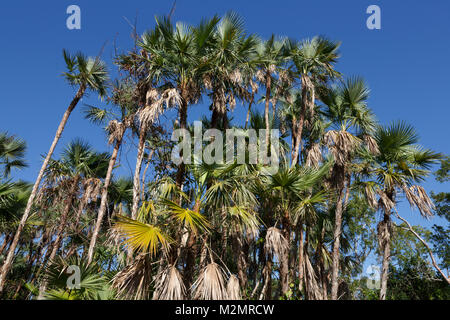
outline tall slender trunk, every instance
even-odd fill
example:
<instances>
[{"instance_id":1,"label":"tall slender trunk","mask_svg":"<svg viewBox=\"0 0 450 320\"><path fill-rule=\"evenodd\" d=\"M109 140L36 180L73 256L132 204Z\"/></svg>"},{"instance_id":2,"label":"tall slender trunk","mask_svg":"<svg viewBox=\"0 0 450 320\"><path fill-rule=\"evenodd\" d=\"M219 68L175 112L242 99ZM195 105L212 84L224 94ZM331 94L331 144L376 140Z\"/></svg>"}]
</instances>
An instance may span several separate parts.
<instances>
[{"instance_id":1,"label":"tall slender trunk","mask_svg":"<svg viewBox=\"0 0 450 320\"><path fill-rule=\"evenodd\" d=\"M342 216L344 209L345 188L348 187L347 182L346 176L343 168L338 168L337 170L341 171L338 180L340 177L342 184L339 189L335 212L335 222L333 238L334 239L332 257L332 265L331 270L332 274L331 285L331 300L337 300L338 296L338 291L339 281L338 274L339 276L340 240L342 229Z\"/></svg>"},{"instance_id":2,"label":"tall slender trunk","mask_svg":"<svg viewBox=\"0 0 450 320\"><path fill-rule=\"evenodd\" d=\"M384 217L383 224L386 229L386 236L383 240L383 255L382 268L381 281L380 296L380 300L386 300L387 287L389 267L391 247L390 249L390 215L385 213Z\"/></svg>"},{"instance_id":3,"label":"tall slender trunk","mask_svg":"<svg viewBox=\"0 0 450 320\"><path fill-rule=\"evenodd\" d=\"M69 191L68 197L65 204L63 213L59 222L58 228L56 233L56 237L54 242L52 245L51 253L49 257L49 262L52 263L57 253L61 243L63 237L64 231L73 201L75 199L78 188L78 184L80 180L80 176L77 175L72 183L71 189ZM46 290L47 285L47 281L45 279L41 285L40 290L39 288L40 294L39 298L43 296L42 295Z\"/></svg>"},{"instance_id":4,"label":"tall slender trunk","mask_svg":"<svg viewBox=\"0 0 450 320\"><path fill-rule=\"evenodd\" d=\"M301 223L300 222L299 232L298 230L299 238L299 245L298 252L299 260L298 264L299 290L303 292L304 272L304 246L303 231L303 227Z\"/></svg>"},{"instance_id":5,"label":"tall slender trunk","mask_svg":"<svg viewBox=\"0 0 450 320\"><path fill-rule=\"evenodd\" d=\"M272 261L272 256L270 253L267 258L265 266L263 270L264 278L264 284L261 293L259 297L259 300L268 299L272 299L272 289L271 278L273 262Z\"/></svg>"},{"instance_id":6,"label":"tall slender trunk","mask_svg":"<svg viewBox=\"0 0 450 320\"><path fill-rule=\"evenodd\" d=\"M270 103L271 87L271 75L269 71L267 71L266 74L266 88L265 107L265 119L266 135L265 133L266 148L269 148L269 144L270 134L269 130L270 126L269 121L269 107Z\"/></svg>"},{"instance_id":7,"label":"tall slender trunk","mask_svg":"<svg viewBox=\"0 0 450 320\"><path fill-rule=\"evenodd\" d=\"M140 174L143 160L146 134L147 129L147 125L143 122L140 129L139 140L138 150L136 163L133 180L133 200L131 216L132 219L136 219L139 204L140 184Z\"/></svg>"},{"instance_id":8,"label":"tall slender trunk","mask_svg":"<svg viewBox=\"0 0 450 320\"><path fill-rule=\"evenodd\" d=\"M185 286L186 288L190 288L191 286L194 273L195 260L197 256L198 252L198 246L196 245L197 235L192 229L189 234L185 248L186 252L186 256L184 272L183 274ZM200 209L200 200L201 199L197 198L194 205L193 211L199 213Z\"/></svg>"},{"instance_id":9,"label":"tall slender trunk","mask_svg":"<svg viewBox=\"0 0 450 320\"><path fill-rule=\"evenodd\" d=\"M301 79L302 77L302 103L299 120L296 126L297 128L296 133L294 150L291 161L291 167L298 163L298 155L302 152L301 147L301 141L304 123L306 115L307 109L312 109L315 103L315 99L314 88L308 75L302 74Z\"/></svg>"},{"instance_id":10,"label":"tall slender trunk","mask_svg":"<svg viewBox=\"0 0 450 320\"><path fill-rule=\"evenodd\" d=\"M217 129L219 126L219 121L224 119L224 112L226 115L225 94L223 87L219 85L215 86L214 85L213 94L213 102L211 120L211 128ZM181 109L180 111L180 118L181 116Z\"/></svg>"},{"instance_id":11,"label":"tall slender trunk","mask_svg":"<svg viewBox=\"0 0 450 320\"><path fill-rule=\"evenodd\" d=\"M34 184L24 212L8 252L7 256L0 273L0 294L3 291L7 275L12 265L15 251L19 241L23 229L30 214L33 202L36 196L41 181L48 164L59 140L70 115L84 94L86 87L85 85L81 85L72 101L64 114L50 148L40 170L37 178Z\"/></svg>"},{"instance_id":12,"label":"tall slender trunk","mask_svg":"<svg viewBox=\"0 0 450 320\"><path fill-rule=\"evenodd\" d=\"M90 243L88 251L88 263L89 265L92 261L94 250L104 216L106 212L107 202L108 189L111 181L113 171L120 148L125 130L123 130L121 135L116 141L111 158L110 159L108 168L103 187L101 199L101 204L99 210L95 227Z\"/></svg>"},{"instance_id":13,"label":"tall slender trunk","mask_svg":"<svg viewBox=\"0 0 450 320\"><path fill-rule=\"evenodd\" d=\"M281 288L281 292L284 296L289 290L289 256L291 244L291 231L289 215L289 211L286 210L284 214L282 219L283 227L283 234L288 244L288 249L284 253L282 257L280 257L280 272Z\"/></svg>"},{"instance_id":14,"label":"tall slender trunk","mask_svg":"<svg viewBox=\"0 0 450 320\"><path fill-rule=\"evenodd\" d=\"M179 111L180 127L180 129L187 129L187 101L183 94L182 101ZM183 160L178 167L178 170L176 176L176 183L177 187L181 188L182 184L183 186L185 169L184 158Z\"/></svg>"},{"instance_id":15,"label":"tall slender trunk","mask_svg":"<svg viewBox=\"0 0 450 320\"><path fill-rule=\"evenodd\" d=\"M248 109L246 117L245 125L245 129L247 129L250 116L251 110L252 105L254 100L254 93L252 93L251 98Z\"/></svg>"}]
</instances>

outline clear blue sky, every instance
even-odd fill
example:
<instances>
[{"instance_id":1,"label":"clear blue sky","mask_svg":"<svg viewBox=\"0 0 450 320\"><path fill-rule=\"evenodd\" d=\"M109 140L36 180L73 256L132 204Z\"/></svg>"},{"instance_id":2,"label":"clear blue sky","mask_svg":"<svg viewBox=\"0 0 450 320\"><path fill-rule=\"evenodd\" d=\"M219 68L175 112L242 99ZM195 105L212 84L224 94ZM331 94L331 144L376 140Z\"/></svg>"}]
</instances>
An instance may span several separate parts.
<instances>
[{"instance_id":1,"label":"clear blue sky","mask_svg":"<svg viewBox=\"0 0 450 320\"><path fill-rule=\"evenodd\" d=\"M450 63L450 2L446 0L414 1L370 0L324 0L306 1L298 0L258 1L232 0L224 1L178 0L173 19L195 24L203 17L209 17L216 13L220 15L231 9L237 12L245 19L247 30L266 38L273 33L298 39L319 35L342 41L341 51L342 56L336 68L346 75L361 75L366 79L372 91L369 102L382 124L401 118L414 125L421 137L421 145L449 155L449 125L450 113L448 102ZM62 47L73 51L81 50L88 55L97 55L103 44L107 41L103 56L113 71L111 60L114 53L114 41L119 51L126 50L131 46L130 34L132 30L124 17L133 23L137 16L137 26L140 33L154 25L154 16L169 13L173 1L108 1L104 0L40 1L1 1L0 10L1 59L0 96L1 113L0 130L15 134L28 142L29 169L14 173L16 177L31 181L36 177L42 155L47 151L61 117L74 93L60 75L65 70L61 53ZM100 128L90 124L82 118L80 105L72 116L60 142L58 150L75 137L85 138L99 150L107 150L104 136ZM76 3L81 9L81 30L67 30L66 25L66 7ZM369 30L366 26L366 8L373 3L381 7L381 30ZM406 205L401 205L401 212L414 223L430 226L437 218L428 223L418 218L418 212L411 213ZM437 184L432 177L425 184L427 190L448 191L448 184ZM193 120L206 111L207 106L199 105L191 109L189 119ZM129 156L129 166L124 160L122 169L125 174L133 164L133 157ZM97 98L93 95L84 99L82 103L98 104ZM123 151L132 150L134 146L127 146Z\"/></svg>"}]
</instances>

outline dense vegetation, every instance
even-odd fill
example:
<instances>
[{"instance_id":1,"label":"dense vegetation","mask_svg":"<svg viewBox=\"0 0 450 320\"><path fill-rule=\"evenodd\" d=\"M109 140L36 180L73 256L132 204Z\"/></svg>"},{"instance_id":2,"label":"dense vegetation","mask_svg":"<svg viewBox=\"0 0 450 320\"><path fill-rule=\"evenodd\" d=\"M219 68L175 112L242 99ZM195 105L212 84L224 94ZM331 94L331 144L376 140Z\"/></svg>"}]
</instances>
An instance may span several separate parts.
<instances>
[{"instance_id":1,"label":"dense vegetation","mask_svg":"<svg viewBox=\"0 0 450 320\"><path fill-rule=\"evenodd\" d=\"M4 299L393 299L449 299L449 279L442 270L449 270L449 228L436 224L432 230L410 225L397 211L397 203L404 198L426 219L436 214L449 221L449 193L428 194L420 184L429 174L433 164L442 163L435 177L443 183L448 181L449 158L419 145L417 134L411 126L399 120L382 127L367 103L370 91L363 79L357 76L346 77L337 70L339 43L320 37L298 41L271 36L267 41L246 33L241 17L230 13L221 18L206 19L196 26L173 24L166 18L158 18L153 29L135 38L135 48L116 56L117 78L111 81L105 62L64 51L66 81L77 90L63 117L35 182L31 184L14 179L13 170L25 167L26 143L8 133L0 134L0 291ZM171 155L175 142L170 140L173 129L194 130L186 115L201 102L210 104L210 114L202 119L203 129L280 129L280 166L277 172L267 172L267 165L236 162L173 164ZM113 153L97 152L86 142L76 138L58 154L54 152L65 125L81 99L88 92L99 94L107 103L82 108L86 119L103 127ZM120 177L117 173L122 162L120 150L127 144L137 146L134 177ZM364 269L370 261L380 264L380 286L371 287ZM79 286L68 288L74 265L82 271Z\"/></svg>"}]
</instances>

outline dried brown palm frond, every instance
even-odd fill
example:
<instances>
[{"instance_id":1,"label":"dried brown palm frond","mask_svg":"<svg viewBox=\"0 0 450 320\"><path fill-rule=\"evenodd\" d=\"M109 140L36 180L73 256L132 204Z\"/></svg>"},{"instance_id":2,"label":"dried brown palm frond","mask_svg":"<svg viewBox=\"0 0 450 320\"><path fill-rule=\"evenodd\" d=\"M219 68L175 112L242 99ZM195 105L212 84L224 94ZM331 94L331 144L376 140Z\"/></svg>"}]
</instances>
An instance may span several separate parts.
<instances>
[{"instance_id":1,"label":"dried brown palm frond","mask_svg":"<svg viewBox=\"0 0 450 320\"><path fill-rule=\"evenodd\" d=\"M324 141L330 150L336 161L337 165L343 165L347 162L350 155L360 143L359 139L348 132L343 130L338 131L336 130L329 130L324 136Z\"/></svg>"},{"instance_id":2,"label":"dried brown palm frond","mask_svg":"<svg viewBox=\"0 0 450 320\"><path fill-rule=\"evenodd\" d=\"M223 270L218 264L212 262L202 269L197 279L192 286L193 298L203 300L223 300L228 299L228 297L225 278L225 274Z\"/></svg>"},{"instance_id":3,"label":"dried brown palm frond","mask_svg":"<svg viewBox=\"0 0 450 320\"><path fill-rule=\"evenodd\" d=\"M113 121L110 121L107 127L107 130L109 134L108 139L108 144L110 144L114 143L114 142L122 139L124 133L126 128L124 124L123 123L116 120L111 120Z\"/></svg>"},{"instance_id":4,"label":"dried brown palm frond","mask_svg":"<svg viewBox=\"0 0 450 320\"><path fill-rule=\"evenodd\" d=\"M231 111L232 110L235 108L236 104L236 100L233 93L231 92L230 92L227 98L227 101Z\"/></svg>"},{"instance_id":5,"label":"dried brown palm frond","mask_svg":"<svg viewBox=\"0 0 450 320\"><path fill-rule=\"evenodd\" d=\"M387 242L390 241L391 236L392 232L392 225L391 220L383 220L378 223L377 228L378 243L381 250L384 250L384 248Z\"/></svg>"},{"instance_id":6,"label":"dried brown palm frond","mask_svg":"<svg viewBox=\"0 0 450 320\"><path fill-rule=\"evenodd\" d=\"M275 64L271 64L270 66L269 64L268 71L271 75L272 74L276 74L276 66Z\"/></svg>"},{"instance_id":7,"label":"dried brown palm frond","mask_svg":"<svg viewBox=\"0 0 450 320\"><path fill-rule=\"evenodd\" d=\"M167 108L178 106L181 104L181 97L177 89L173 88L172 88L165 90L161 96L161 98L164 102L165 103Z\"/></svg>"},{"instance_id":8,"label":"dried brown palm frond","mask_svg":"<svg viewBox=\"0 0 450 320\"><path fill-rule=\"evenodd\" d=\"M80 207L84 209L88 202L95 201L100 194L101 194L101 190L103 183L100 179L96 178L87 178L89 179L85 179L82 183L82 186L84 190L84 192L80 202Z\"/></svg>"},{"instance_id":9,"label":"dried brown palm frond","mask_svg":"<svg viewBox=\"0 0 450 320\"><path fill-rule=\"evenodd\" d=\"M365 135L363 139L364 139L364 142L368 149L370 153L374 155L378 155L379 154L379 150L378 145L375 139L369 135Z\"/></svg>"},{"instance_id":10,"label":"dried brown palm frond","mask_svg":"<svg viewBox=\"0 0 450 320\"><path fill-rule=\"evenodd\" d=\"M370 206L371 207L375 209L377 208L378 202L377 202L375 193L373 189L370 185L366 184L364 188L364 191L365 197L367 201Z\"/></svg>"},{"instance_id":11,"label":"dried brown palm frond","mask_svg":"<svg viewBox=\"0 0 450 320\"><path fill-rule=\"evenodd\" d=\"M257 83L252 80L249 81L250 85L252 92L252 93L256 94L258 91L259 87Z\"/></svg>"},{"instance_id":12,"label":"dried brown palm frond","mask_svg":"<svg viewBox=\"0 0 450 320\"><path fill-rule=\"evenodd\" d=\"M183 300L186 296L186 292L181 275L177 268L174 266L169 266L162 271L157 277L155 285L155 290L153 296L153 300Z\"/></svg>"},{"instance_id":13,"label":"dried brown palm frond","mask_svg":"<svg viewBox=\"0 0 450 320\"><path fill-rule=\"evenodd\" d=\"M203 83L206 89L208 90L212 90L212 81L210 76L208 75L203 75Z\"/></svg>"},{"instance_id":14,"label":"dried brown palm frond","mask_svg":"<svg viewBox=\"0 0 450 320\"><path fill-rule=\"evenodd\" d=\"M433 211L435 207L432 201L429 197L424 188L418 185L413 185L409 188L405 185L403 185L402 188L405 194L408 201L412 207L417 207L422 216L426 218L433 216Z\"/></svg>"},{"instance_id":15,"label":"dried brown palm frond","mask_svg":"<svg viewBox=\"0 0 450 320\"><path fill-rule=\"evenodd\" d=\"M306 166L318 168L321 161L323 161L323 158L320 146L318 143L314 143L308 152L306 160Z\"/></svg>"},{"instance_id":16,"label":"dried brown palm frond","mask_svg":"<svg viewBox=\"0 0 450 320\"><path fill-rule=\"evenodd\" d=\"M304 266L305 274L305 285L306 293L308 297L309 300L322 300L322 292L319 286L317 281L317 277L314 269L307 254L305 255L304 256L304 262L305 268Z\"/></svg>"},{"instance_id":17,"label":"dried brown palm frond","mask_svg":"<svg viewBox=\"0 0 450 320\"><path fill-rule=\"evenodd\" d=\"M241 294L240 289L239 280L235 275L231 275L228 281L227 286L227 291L228 299L231 300L241 300Z\"/></svg>"},{"instance_id":18,"label":"dried brown palm frond","mask_svg":"<svg viewBox=\"0 0 450 320\"><path fill-rule=\"evenodd\" d=\"M149 88L146 93L146 106L148 106L152 105L155 101L159 99L159 93L157 89L155 88Z\"/></svg>"},{"instance_id":19,"label":"dried brown palm frond","mask_svg":"<svg viewBox=\"0 0 450 320\"><path fill-rule=\"evenodd\" d=\"M149 298L149 296L152 279L151 273L152 269L151 261L149 255L145 254L139 254L133 262L133 263L127 266L121 271L115 275L112 281L112 285L117 291L119 296L126 299L133 299L140 300Z\"/></svg>"},{"instance_id":20,"label":"dried brown palm frond","mask_svg":"<svg viewBox=\"0 0 450 320\"><path fill-rule=\"evenodd\" d=\"M145 106L144 108L140 110L138 114L139 116L139 121L143 124L149 125L151 124L163 113L164 109L164 100L160 99L158 99L155 101L150 105Z\"/></svg>"},{"instance_id":21,"label":"dried brown palm frond","mask_svg":"<svg viewBox=\"0 0 450 320\"><path fill-rule=\"evenodd\" d=\"M384 212L391 212L395 205L395 203L390 199L389 198L386 193L381 190L378 190L377 192L379 196L378 207L380 209Z\"/></svg>"},{"instance_id":22,"label":"dried brown palm frond","mask_svg":"<svg viewBox=\"0 0 450 320\"><path fill-rule=\"evenodd\" d=\"M255 77L260 83L264 84L266 80L265 73L266 72L262 72L264 71L260 69L256 71Z\"/></svg>"},{"instance_id":23,"label":"dried brown palm frond","mask_svg":"<svg viewBox=\"0 0 450 320\"><path fill-rule=\"evenodd\" d=\"M186 99L186 103L194 104L198 102L201 96L201 89L198 84L196 80L191 79L183 88L180 92L183 92L183 98Z\"/></svg>"},{"instance_id":24,"label":"dried brown palm frond","mask_svg":"<svg viewBox=\"0 0 450 320\"><path fill-rule=\"evenodd\" d=\"M280 230L274 227L272 227L267 230L267 233L265 239L264 249L266 254L271 254L275 255L279 258L283 257L289 249L289 245L287 241Z\"/></svg>"},{"instance_id":25,"label":"dried brown palm frond","mask_svg":"<svg viewBox=\"0 0 450 320\"><path fill-rule=\"evenodd\" d=\"M293 80L292 74L287 71L289 70L281 70L279 73L279 78L281 82L285 87L289 87L292 84Z\"/></svg>"},{"instance_id":26,"label":"dried brown palm frond","mask_svg":"<svg viewBox=\"0 0 450 320\"><path fill-rule=\"evenodd\" d=\"M230 81L234 84L237 85L241 83L242 81L242 75L239 69L234 69L229 76Z\"/></svg>"}]
</instances>

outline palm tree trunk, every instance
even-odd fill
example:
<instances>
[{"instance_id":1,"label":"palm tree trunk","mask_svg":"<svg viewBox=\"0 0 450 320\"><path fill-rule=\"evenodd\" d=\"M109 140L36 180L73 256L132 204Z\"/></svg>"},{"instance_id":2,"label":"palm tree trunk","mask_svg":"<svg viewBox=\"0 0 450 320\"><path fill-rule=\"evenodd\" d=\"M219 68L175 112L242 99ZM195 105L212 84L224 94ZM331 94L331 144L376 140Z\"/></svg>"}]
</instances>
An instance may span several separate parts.
<instances>
[{"instance_id":1,"label":"palm tree trunk","mask_svg":"<svg viewBox=\"0 0 450 320\"><path fill-rule=\"evenodd\" d=\"M290 212L286 211L283 216L282 220L283 226L283 234L288 244L288 248L280 259L280 272L281 288L281 292L284 296L289 290L289 258L291 239L291 229L290 224L289 213Z\"/></svg>"},{"instance_id":2,"label":"palm tree trunk","mask_svg":"<svg viewBox=\"0 0 450 320\"><path fill-rule=\"evenodd\" d=\"M386 300L387 287L389 267L390 257L390 232L389 228L390 218L389 214L385 214L384 217L383 223L385 226L387 231L386 234L386 238L383 239L383 255L382 268L381 281L380 296L380 300Z\"/></svg>"},{"instance_id":3,"label":"palm tree trunk","mask_svg":"<svg viewBox=\"0 0 450 320\"><path fill-rule=\"evenodd\" d=\"M247 129L250 116L251 111L251 107L253 103L254 99L254 93L252 93L251 99L249 105L246 117L245 125L245 129Z\"/></svg>"},{"instance_id":4,"label":"palm tree trunk","mask_svg":"<svg viewBox=\"0 0 450 320\"><path fill-rule=\"evenodd\" d=\"M180 129L187 129L187 101L184 96L183 94L182 101L179 111L180 125ZM176 176L176 184L179 189L183 185L185 169L184 159L183 159L178 168L178 170Z\"/></svg>"},{"instance_id":5,"label":"palm tree trunk","mask_svg":"<svg viewBox=\"0 0 450 320\"><path fill-rule=\"evenodd\" d=\"M52 246L51 253L49 257L50 264L55 258L61 243L63 237L64 231L72 204L74 199L76 195L76 191L78 190L78 184L81 177L77 176L72 183L72 185L68 195L68 200L67 198L65 206L60 220L56 234L56 238ZM40 288L40 297L46 290L47 285L47 281L44 280Z\"/></svg>"},{"instance_id":6,"label":"palm tree trunk","mask_svg":"<svg viewBox=\"0 0 450 320\"><path fill-rule=\"evenodd\" d=\"M265 133L266 148L269 148L269 142L270 134L269 130L270 126L269 121L269 107L270 103L271 85L271 75L269 71L267 71L266 76L266 88L265 107L265 119L266 135Z\"/></svg>"},{"instance_id":7,"label":"palm tree trunk","mask_svg":"<svg viewBox=\"0 0 450 320\"><path fill-rule=\"evenodd\" d=\"M301 152L301 141L303 128L307 109L312 109L315 103L315 99L314 88L308 75L302 73L302 103L299 120L297 126L295 141L295 145L293 155L291 161L291 166L294 166L298 161L298 157ZM308 97L308 93L310 93L310 97Z\"/></svg>"},{"instance_id":8,"label":"palm tree trunk","mask_svg":"<svg viewBox=\"0 0 450 320\"><path fill-rule=\"evenodd\" d=\"M27 205L18 227L12 243L9 249L7 257L0 273L0 294L3 291L5 283L6 277L13 263L14 253L19 241L20 236L30 214L33 202L36 196L41 181L48 164L59 140L70 115L84 94L86 87L85 85L81 85L72 101L64 114L50 148L40 170L37 178L33 186L32 191L28 200Z\"/></svg>"},{"instance_id":9,"label":"palm tree trunk","mask_svg":"<svg viewBox=\"0 0 450 320\"><path fill-rule=\"evenodd\" d=\"M298 230L299 238L299 243L298 254L299 258L298 267L299 287L299 291L303 291L304 273L304 248L303 229L302 225L300 222L299 232Z\"/></svg>"},{"instance_id":10,"label":"palm tree trunk","mask_svg":"<svg viewBox=\"0 0 450 320\"><path fill-rule=\"evenodd\" d=\"M107 202L108 189L111 181L112 175L113 170L115 165L119 150L121 145L124 132L124 130L122 134L117 140L110 159L108 168L102 192L101 203L99 210L95 227L90 243L88 251L88 264L90 264L92 260L93 256L94 250L104 216L106 212Z\"/></svg>"},{"instance_id":11,"label":"palm tree trunk","mask_svg":"<svg viewBox=\"0 0 450 320\"><path fill-rule=\"evenodd\" d=\"M331 300L337 300L339 281L338 275L339 273L339 265L340 251L339 253L340 245L340 239L342 228L342 216L344 207L343 205L345 194L345 188L347 184L344 172L341 172L343 182L341 187L339 191L335 212L335 224L333 237L334 239L332 257L332 265L331 272L332 270L331 289ZM337 170L343 170L343 168Z\"/></svg>"},{"instance_id":12,"label":"palm tree trunk","mask_svg":"<svg viewBox=\"0 0 450 320\"><path fill-rule=\"evenodd\" d=\"M138 208L139 203L140 185L140 175L143 159L144 153L145 139L147 126L143 122L141 125L139 137L139 141L137 157L133 180L133 200L131 216L132 219L136 219Z\"/></svg>"}]
</instances>

